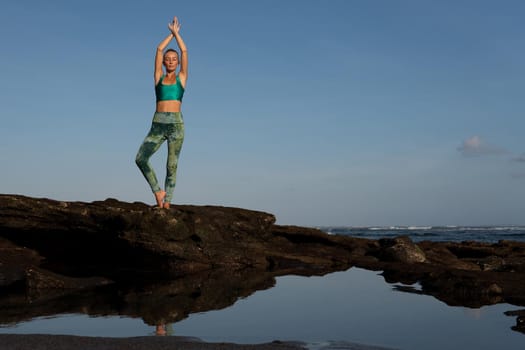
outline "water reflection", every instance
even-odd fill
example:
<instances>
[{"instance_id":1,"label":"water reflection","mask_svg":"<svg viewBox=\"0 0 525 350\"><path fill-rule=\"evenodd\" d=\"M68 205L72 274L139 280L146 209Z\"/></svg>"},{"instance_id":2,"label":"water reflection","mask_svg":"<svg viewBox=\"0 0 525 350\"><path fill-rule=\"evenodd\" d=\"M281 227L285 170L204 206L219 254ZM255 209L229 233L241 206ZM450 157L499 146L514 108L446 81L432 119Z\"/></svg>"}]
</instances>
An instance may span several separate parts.
<instances>
[{"instance_id":1,"label":"water reflection","mask_svg":"<svg viewBox=\"0 0 525 350\"><path fill-rule=\"evenodd\" d=\"M434 298L424 295L417 284L410 287L419 293L391 292L394 286L386 284L382 277L373 272L353 268L348 271L310 278L291 276L277 278L272 273L257 271L232 272L218 271L181 278L171 281L144 283L105 287L96 291L60 297L56 299L33 299L31 304L21 299L19 304L8 303L5 294L0 301L2 323L7 319L12 323L58 313L91 315L89 322L75 315L62 318L61 333L69 327L71 334L85 335L88 327L102 329L107 333L89 335L124 336L175 334L194 337L213 342L261 343L279 339L283 340L324 341L331 339L407 349L452 349L466 339L478 349L492 349L503 343L506 349L520 349L524 342L523 334L511 331L510 317L503 315L510 305L469 309L448 306ZM35 333L35 327L29 322L15 332ZM133 325L120 326L129 320L135 320ZM520 316L509 312L508 316L515 317ZM471 312L480 317L474 319Z\"/></svg>"},{"instance_id":2,"label":"water reflection","mask_svg":"<svg viewBox=\"0 0 525 350\"><path fill-rule=\"evenodd\" d=\"M35 318L65 314L82 314L94 317L116 316L143 320L151 329L151 334L162 336L174 334L173 324L177 323L176 328L192 314L201 314L211 310L219 310L227 308L257 291L271 289L276 283L276 274L272 272L248 269L239 271L216 270L163 281L147 281L143 280L109 285L73 294L39 293L26 293L24 286L0 295L0 324L12 325L31 320ZM317 310L315 318L324 312L329 312L334 324L346 324L348 315L341 315L339 319L329 305L333 303L343 305L353 298L360 303L367 302L368 298L380 299L390 298L389 295L375 295L381 288L375 285L362 290L352 290L346 299L335 300L330 291L340 289L341 285L329 285L331 277L323 277L324 284L320 283L315 288L321 288L316 295L320 300L312 300L304 306L312 308L314 303L326 304L326 309ZM408 296L412 294L422 296L428 294L420 284L407 285L399 284L389 287L383 280L380 284L385 288L391 288ZM289 314L298 314L293 308L302 300L306 287L299 286L288 291L292 297L286 304ZM525 316L525 311L506 312L506 315L517 318L513 331L524 333L523 320ZM268 318L279 318L278 310L270 311L269 306L274 304L276 300L271 300L258 311L258 318L267 313ZM476 313L481 315L477 299L466 298L469 314ZM441 300L450 305L449 295L458 294L453 290L445 290L440 294L433 295L436 299ZM361 314L361 318L373 316L378 311L373 309L360 309L355 307L350 312ZM347 279L353 273L344 273L338 278ZM410 309L414 299L409 299L406 308ZM351 280L346 283L364 283L359 280ZM376 273L366 272L377 280ZM464 297L474 294L459 293ZM376 317L385 317L380 312ZM487 300L492 303L499 300ZM244 315L248 320L251 315ZM402 311L394 311L399 315ZM386 279L392 276L382 276ZM359 325L353 325L357 330Z\"/></svg>"},{"instance_id":3,"label":"water reflection","mask_svg":"<svg viewBox=\"0 0 525 350\"><path fill-rule=\"evenodd\" d=\"M173 325L171 324L157 324L155 328L155 335L158 336L166 336L173 335Z\"/></svg>"},{"instance_id":4,"label":"water reflection","mask_svg":"<svg viewBox=\"0 0 525 350\"><path fill-rule=\"evenodd\" d=\"M510 316L515 316L516 318L516 325L512 327L512 330L525 334L525 308L524 310L520 310L508 311L505 312L505 315Z\"/></svg>"},{"instance_id":5,"label":"water reflection","mask_svg":"<svg viewBox=\"0 0 525 350\"><path fill-rule=\"evenodd\" d=\"M147 325L158 326L158 332L163 333L161 325L178 322L193 313L225 308L231 305L240 298L244 298L250 295L255 291L269 288L275 285L275 278L271 273L248 269L240 271L234 271L217 270L186 276L172 280L117 284L97 288L92 290L58 295L51 289L48 294L41 290L38 297L31 293L27 294L20 291L13 291L0 296L1 311L0 316L0 324L14 324L37 317L65 314L81 313L93 316L102 316L115 315L136 318L142 318Z\"/></svg>"}]
</instances>

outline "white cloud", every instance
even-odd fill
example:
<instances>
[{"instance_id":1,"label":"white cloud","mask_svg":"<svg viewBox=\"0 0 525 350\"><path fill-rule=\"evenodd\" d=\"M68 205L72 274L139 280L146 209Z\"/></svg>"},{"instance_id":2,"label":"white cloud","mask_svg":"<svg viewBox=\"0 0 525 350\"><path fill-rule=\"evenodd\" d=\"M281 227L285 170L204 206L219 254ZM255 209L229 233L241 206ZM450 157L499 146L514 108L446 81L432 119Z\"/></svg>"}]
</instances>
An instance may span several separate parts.
<instances>
[{"instance_id":1,"label":"white cloud","mask_svg":"<svg viewBox=\"0 0 525 350\"><path fill-rule=\"evenodd\" d=\"M504 149L488 143L482 139L478 136L473 136L463 141L461 146L456 149L464 156L475 156L496 155L507 154L508 152Z\"/></svg>"},{"instance_id":2,"label":"white cloud","mask_svg":"<svg viewBox=\"0 0 525 350\"><path fill-rule=\"evenodd\" d=\"M516 157L512 158L512 161L517 162L524 162L525 164L525 153L522 154Z\"/></svg>"}]
</instances>

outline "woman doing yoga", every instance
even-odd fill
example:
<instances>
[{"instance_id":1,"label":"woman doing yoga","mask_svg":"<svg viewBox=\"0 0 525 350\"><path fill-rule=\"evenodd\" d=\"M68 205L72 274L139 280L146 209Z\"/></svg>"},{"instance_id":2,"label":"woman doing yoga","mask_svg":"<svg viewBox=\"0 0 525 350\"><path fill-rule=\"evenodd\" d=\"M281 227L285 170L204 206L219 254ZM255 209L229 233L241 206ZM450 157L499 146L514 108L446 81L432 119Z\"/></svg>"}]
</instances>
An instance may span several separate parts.
<instances>
[{"instance_id":1,"label":"woman doing yoga","mask_svg":"<svg viewBox=\"0 0 525 350\"><path fill-rule=\"evenodd\" d=\"M176 182L176 175L178 160L184 137L184 124L181 109L182 98L184 93L188 74L187 69L188 65L187 50L179 32L180 26L179 20L175 17L168 27L171 33L159 44L156 51L154 75L156 99L156 108L150 130L139 149L136 158L136 163L148 182L155 197L158 208L169 208ZM166 177L164 191L160 188L154 171L149 161L150 157L156 152L165 140L168 145L168 151ZM176 50L170 49L164 51L174 37L180 50L180 57ZM180 64L178 75L176 71ZM163 73L163 65L165 70Z\"/></svg>"}]
</instances>

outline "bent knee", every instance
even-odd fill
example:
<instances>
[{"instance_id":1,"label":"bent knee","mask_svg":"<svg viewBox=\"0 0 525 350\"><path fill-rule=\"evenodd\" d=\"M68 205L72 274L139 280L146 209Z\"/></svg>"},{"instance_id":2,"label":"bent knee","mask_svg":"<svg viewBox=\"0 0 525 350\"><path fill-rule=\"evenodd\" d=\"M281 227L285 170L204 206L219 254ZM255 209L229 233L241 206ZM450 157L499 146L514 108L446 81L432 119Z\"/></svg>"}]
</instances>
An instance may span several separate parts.
<instances>
[{"instance_id":1,"label":"bent knee","mask_svg":"<svg viewBox=\"0 0 525 350\"><path fill-rule=\"evenodd\" d=\"M147 165L148 161L149 160L145 157L139 154L138 153L135 159L135 162L137 166L142 168L143 167Z\"/></svg>"}]
</instances>

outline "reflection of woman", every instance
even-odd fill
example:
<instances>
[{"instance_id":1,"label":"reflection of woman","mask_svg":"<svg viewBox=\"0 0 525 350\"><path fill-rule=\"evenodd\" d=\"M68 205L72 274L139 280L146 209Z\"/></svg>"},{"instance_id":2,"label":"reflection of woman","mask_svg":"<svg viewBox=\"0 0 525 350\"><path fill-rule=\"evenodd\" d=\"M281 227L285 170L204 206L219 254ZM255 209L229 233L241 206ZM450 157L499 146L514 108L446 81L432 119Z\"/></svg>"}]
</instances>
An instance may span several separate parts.
<instances>
[{"instance_id":1,"label":"reflection of woman","mask_svg":"<svg viewBox=\"0 0 525 350\"><path fill-rule=\"evenodd\" d=\"M163 336L167 335L166 325L164 324L160 324L156 326L155 335Z\"/></svg>"},{"instance_id":2,"label":"reflection of woman","mask_svg":"<svg viewBox=\"0 0 525 350\"><path fill-rule=\"evenodd\" d=\"M174 333L172 328L172 324L157 324L155 330L155 335L160 336L173 335Z\"/></svg>"},{"instance_id":3,"label":"reflection of woman","mask_svg":"<svg viewBox=\"0 0 525 350\"><path fill-rule=\"evenodd\" d=\"M184 137L184 125L181 110L182 99L186 85L188 60L186 47L179 33L180 27L178 20L175 16L173 20L168 26L171 32L157 47L154 72L156 99L156 110L150 130L139 149L136 158L136 163L148 182L154 194L158 206L162 208L169 208L176 182L176 173L178 160ZM155 153L165 140L168 144L168 150L167 169L165 183L165 191L160 188L154 171L149 162L149 158ZM170 49L164 52L165 48L174 37L177 42L181 53L180 57L176 50ZM180 61L180 69L178 74L175 73ZM165 75L162 68L162 65L165 69Z\"/></svg>"}]
</instances>

